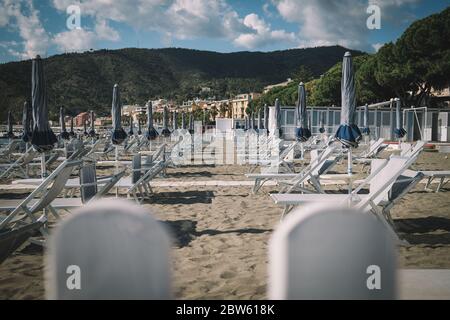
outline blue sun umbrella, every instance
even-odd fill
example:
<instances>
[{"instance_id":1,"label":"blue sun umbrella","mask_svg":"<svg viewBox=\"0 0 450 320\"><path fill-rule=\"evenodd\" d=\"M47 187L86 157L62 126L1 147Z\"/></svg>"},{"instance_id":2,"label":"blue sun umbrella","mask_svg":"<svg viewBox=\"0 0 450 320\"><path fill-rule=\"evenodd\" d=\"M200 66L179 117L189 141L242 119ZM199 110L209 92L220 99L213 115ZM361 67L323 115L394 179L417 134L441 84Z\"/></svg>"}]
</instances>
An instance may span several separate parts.
<instances>
[{"instance_id":1,"label":"blue sun umbrella","mask_svg":"<svg viewBox=\"0 0 450 320\"><path fill-rule=\"evenodd\" d=\"M354 148L358 147L358 143L362 136L358 127L354 121L356 109L356 98L354 72L352 61L352 57L350 52L346 52L343 59L341 86L341 123L335 135L337 140L341 142L345 148Z\"/></svg>"},{"instance_id":2,"label":"blue sun umbrella","mask_svg":"<svg viewBox=\"0 0 450 320\"><path fill-rule=\"evenodd\" d=\"M23 129L21 138L25 143L29 143L31 141L32 131L32 110L29 101L25 101L24 104L23 108L22 123Z\"/></svg>"},{"instance_id":3,"label":"blue sun umbrella","mask_svg":"<svg viewBox=\"0 0 450 320\"><path fill-rule=\"evenodd\" d=\"M70 138L70 134L67 132L65 122L65 115L64 108L62 105L60 108L60 115L59 119L60 123L60 128L61 132L60 134L60 138L64 140L69 140Z\"/></svg>"},{"instance_id":4,"label":"blue sun umbrella","mask_svg":"<svg viewBox=\"0 0 450 320\"><path fill-rule=\"evenodd\" d=\"M115 84L113 89L112 110L111 108L112 120L112 124L113 126L112 131L111 140L114 145L119 145L124 142L127 137L126 133L122 127L121 120L121 115L122 107L120 97L119 87L118 84Z\"/></svg>"},{"instance_id":5,"label":"blue sun umbrella","mask_svg":"<svg viewBox=\"0 0 450 320\"><path fill-rule=\"evenodd\" d=\"M396 127L394 131L395 134L398 139L403 138L406 134L407 133L405 129L403 127L403 119L401 109L401 100L397 98L396 101Z\"/></svg>"},{"instance_id":6,"label":"blue sun umbrella","mask_svg":"<svg viewBox=\"0 0 450 320\"><path fill-rule=\"evenodd\" d=\"M146 136L148 140L154 140L158 136L158 132L156 130L153 125L153 117L152 102L150 101L148 101L146 107L147 105L147 131Z\"/></svg>"},{"instance_id":7,"label":"blue sun umbrella","mask_svg":"<svg viewBox=\"0 0 450 320\"><path fill-rule=\"evenodd\" d=\"M44 153L52 150L57 142L57 138L50 127L48 119L48 103L46 89L45 79L42 60L39 55L32 61L32 109L34 124L32 135L31 143L34 149L41 153Z\"/></svg>"},{"instance_id":8,"label":"blue sun umbrella","mask_svg":"<svg viewBox=\"0 0 450 320\"><path fill-rule=\"evenodd\" d=\"M306 102L306 93L305 88L303 82L301 82L298 87L298 97L297 104L295 110L295 115L296 127L295 134L298 141L306 142L311 136L311 132L308 126L308 118Z\"/></svg>"}]
</instances>

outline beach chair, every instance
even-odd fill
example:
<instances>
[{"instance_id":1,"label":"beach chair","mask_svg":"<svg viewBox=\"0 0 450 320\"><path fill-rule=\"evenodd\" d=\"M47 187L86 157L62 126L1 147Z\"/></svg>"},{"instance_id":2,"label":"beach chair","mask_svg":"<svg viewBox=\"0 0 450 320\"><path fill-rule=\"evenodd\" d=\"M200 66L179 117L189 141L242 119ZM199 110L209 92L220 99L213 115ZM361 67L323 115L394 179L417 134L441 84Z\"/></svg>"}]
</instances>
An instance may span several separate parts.
<instances>
[{"instance_id":1,"label":"beach chair","mask_svg":"<svg viewBox=\"0 0 450 320\"><path fill-rule=\"evenodd\" d=\"M45 217L42 218L33 223L22 226L19 226L13 229L6 229L0 230L0 264L8 258L12 253L18 249L27 242L27 240L38 233L41 228L43 228L45 221Z\"/></svg>"},{"instance_id":2,"label":"beach chair","mask_svg":"<svg viewBox=\"0 0 450 320\"><path fill-rule=\"evenodd\" d=\"M450 180L450 171L446 170L443 170L439 171L418 171L423 174L424 178L426 178L427 182L425 186L425 189L429 189L434 179L439 179L438 185L437 186L435 190L436 193L440 191L442 187L446 185Z\"/></svg>"},{"instance_id":3,"label":"beach chair","mask_svg":"<svg viewBox=\"0 0 450 320\"><path fill-rule=\"evenodd\" d=\"M8 162L12 161L11 160L11 156L20 146L22 142L22 141L18 139L13 139L15 140L11 140L7 145L0 149L0 160Z\"/></svg>"},{"instance_id":4,"label":"beach chair","mask_svg":"<svg viewBox=\"0 0 450 320\"><path fill-rule=\"evenodd\" d=\"M395 244L391 236L380 222L373 216L364 214L360 211L331 204L310 204L289 215L276 229L269 242L269 267L268 298L276 300L317 299L354 299L361 300L384 299L396 299L396 253Z\"/></svg>"},{"instance_id":5,"label":"beach chair","mask_svg":"<svg viewBox=\"0 0 450 320\"><path fill-rule=\"evenodd\" d=\"M108 199L90 203L79 210L73 215L58 225L50 237L46 257L47 266L45 275L46 283L46 295L48 299L66 300L127 299L168 299L172 298L170 278L170 238L161 223L155 220L149 212L142 207L125 200L112 200ZM71 283L68 279L71 271L75 277ZM76 272L81 273L79 278L76 278Z\"/></svg>"},{"instance_id":6,"label":"beach chair","mask_svg":"<svg viewBox=\"0 0 450 320\"><path fill-rule=\"evenodd\" d=\"M392 156L388 159L374 159L372 173L354 190L349 194L290 194L286 193L274 194L270 194L275 203L285 207L282 217L294 207L310 203L325 203L346 204L352 207L365 211L370 211L376 215L392 234L396 238L401 242L391 218L387 215L394 204L398 202L401 198L415 186L421 177L416 175L410 176L404 173L408 168L417 159L417 154L413 157L406 157ZM361 189L370 185L368 194L360 194Z\"/></svg>"},{"instance_id":7,"label":"beach chair","mask_svg":"<svg viewBox=\"0 0 450 320\"><path fill-rule=\"evenodd\" d=\"M0 165L0 167L4 167L6 169L0 174L0 178L8 178L14 175L22 174L25 179L29 177L28 173L29 166L39 154L38 152L31 148L29 148L25 153L20 156L17 160L10 164L4 164Z\"/></svg>"},{"instance_id":8,"label":"beach chair","mask_svg":"<svg viewBox=\"0 0 450 320\"><path fill-rule=\"evenodd\" d=\"M252 189L253 193L257 193L266 181L275 181L282 187L282 191L292 192L294 190L300 190L308 193L317 192L323 192L320 185L319 175L327 173L342 157L342 153L332 154L337 150L335 146L329 146L314 158L307 166L303 168L301 172L294 174L263 173L261 174L246 174L246 178L254 179L255 183ZM309 183L313 186L314 191L304 188L304 183Z\"/></svg>"}]
</instances>

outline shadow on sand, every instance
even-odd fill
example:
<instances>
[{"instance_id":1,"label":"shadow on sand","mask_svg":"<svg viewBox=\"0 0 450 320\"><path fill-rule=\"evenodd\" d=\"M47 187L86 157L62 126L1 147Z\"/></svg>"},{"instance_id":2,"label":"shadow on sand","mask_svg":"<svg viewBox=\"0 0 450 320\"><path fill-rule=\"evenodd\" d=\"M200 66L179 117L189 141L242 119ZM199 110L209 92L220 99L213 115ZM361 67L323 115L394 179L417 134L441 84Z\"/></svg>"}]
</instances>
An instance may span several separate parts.
<instances>
[{"instance_id":1,"label":"shadow on sand","mask_svg":"<svg viewBox=\"0 0 450 320\"><path fill-rule=\"evenodd\" d=\"M450 245L450 219L430 216L431 217L418 218L398 219L394 219L397 230L403 238L413 245Z\"/></svg>"},{"instance_id":2,"label":"shadow on sand","mask_svg":"<svg viewBox=\"0 0 450 320\"><path fill-rule=\"evenodd\" d=\"M231 230L221 230L207 229L199 231L196 230L197 225L197 221L187 220L177 220L175 221L164 221L162 222L172 236L175 241L175 245L179 247L183 247L188 246L191 241L197 237L204 235L214 236L214 235L235 233L237 235L249 233L252 234L259 234L273 231L270 229L266 229L246 228Z\"/></svg>"},{"instance_id":3,"label":"shadow on sand","mask_svg":"<svg viewBox=\"0 0 450 320\"><path fill-rule=\"evenodd\" d=\"M161 192L157 194L153 194L146 202L152 204L194 204L199 203L208 204L212 203L212 199L214 196L214 192L210 191L186 191L182 192Z\"/></svg>"}]
</instances>

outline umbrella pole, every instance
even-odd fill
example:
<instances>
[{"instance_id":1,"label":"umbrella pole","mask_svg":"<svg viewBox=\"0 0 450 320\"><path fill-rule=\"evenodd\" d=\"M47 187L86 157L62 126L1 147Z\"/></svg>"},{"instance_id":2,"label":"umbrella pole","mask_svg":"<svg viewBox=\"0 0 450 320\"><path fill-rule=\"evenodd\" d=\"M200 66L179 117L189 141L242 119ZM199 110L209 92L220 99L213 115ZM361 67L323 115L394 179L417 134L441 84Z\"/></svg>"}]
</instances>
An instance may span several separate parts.
<instances>
[{"instance_id":1,"label":"umbrella pole","mask_svg":"<svg viewBox=\"0 0 450 320\"><path fill-rule=\"evenodd\" d=\"M301 149L301 160L304 160L304 143L302 142L300 143Z\"/></svg>"},{"instance_id":2,"label":"umbrella pole","mask_svg":"<svg viewBox=\"0 0 450 320\"><path fill-rule=\"evenodd\" d=\"M348 160L347 171L349 178L349 180L348 191L350 195L352 191L352 177L351 179L352 173L352 148L348 148Z\"/></svg>"},{"instance_id":3,"label":"umbrella pole","mask_svg":"<svg viewBox=\"0 0 450 320\"><path fill-rule=\"evenodd\" d=\"M41 156L41 172L42 180L44 180L46 176L46 166L45 153L42 153Z\"/></svg>"},{"instance_id":4,"label":"umbrella pole","mask_svg":"<svg viewBox=\"0 0 450 320\"><path fill-rule=\"evenodd\" d=\"M119 146L117 145L115 145L115 173L118 174L119 170ZM116 199L119 195L119 189L117 185L116 188Z\"/></svg>"}]
</instances>

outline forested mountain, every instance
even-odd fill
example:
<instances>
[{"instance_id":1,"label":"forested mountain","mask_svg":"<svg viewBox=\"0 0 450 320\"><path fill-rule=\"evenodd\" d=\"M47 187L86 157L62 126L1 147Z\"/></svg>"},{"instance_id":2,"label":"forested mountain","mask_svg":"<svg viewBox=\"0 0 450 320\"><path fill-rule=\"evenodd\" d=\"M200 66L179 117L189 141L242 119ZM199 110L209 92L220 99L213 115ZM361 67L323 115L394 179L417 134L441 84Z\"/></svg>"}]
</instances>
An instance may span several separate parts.
<instances>
[{"instance_id":1,"label":"forested mountain","mask_svg":"<svg viewBox=\"0 0 450 320\"><path fill-rule=\"evenodd\" d=\"M82 53L62 54L43 59L46 76L51 117L56 120L58 107L63 104L72 115L82 111L93 109L99 114L109 114L113 84L119 82L123 104L143 103L151 98L164 97L182 101L199 95L202 87L209 87L212 91L207 94L218 99L227 98L235 94L253 91L261 91L264 85L285 81L289 77L294 77L301 68L306 69L315 77L320 76L339 61L348 49L339 46L323 47L266 52L247 52L223 53L176 48L158 49L144 49L130 48L115 50L102 50ZM8 109L13 110L16 116L20 116L23 102L31 94L31 60L18 62L13 62L0 65L0 116L4 120ZM352 51L355 56L364 53Z\"/></svg>"}]
</instances>

